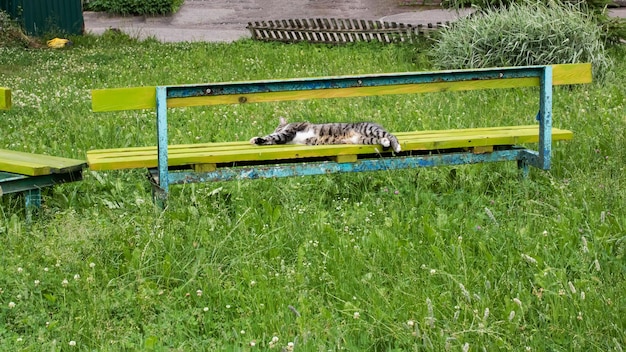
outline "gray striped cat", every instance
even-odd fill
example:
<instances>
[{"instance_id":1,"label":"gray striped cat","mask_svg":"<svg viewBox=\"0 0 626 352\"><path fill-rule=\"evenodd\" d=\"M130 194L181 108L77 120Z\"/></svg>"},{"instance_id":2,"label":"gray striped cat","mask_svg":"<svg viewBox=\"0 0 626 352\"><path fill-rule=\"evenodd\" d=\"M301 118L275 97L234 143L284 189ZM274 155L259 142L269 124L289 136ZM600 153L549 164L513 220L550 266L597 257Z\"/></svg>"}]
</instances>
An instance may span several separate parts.
<instances>
[{"instance_id":1,"label":"gray striped cat","mask_svg":"<svg viewBox=\"0 0 626 352\"><path fill-rule=\"evenodd\" d=\"M262 137L255 137L250 140L251 144L261 145L286 144L322 145L331 144L379 144L386 148L391 147L394 152L401 152L401 147L396 137L377 124L369 122L347 123L334 123L314 124L307 122L303 122L287 123L286 119L281 116L279 125L272 134Z\"/></svg>"}]
</instances>

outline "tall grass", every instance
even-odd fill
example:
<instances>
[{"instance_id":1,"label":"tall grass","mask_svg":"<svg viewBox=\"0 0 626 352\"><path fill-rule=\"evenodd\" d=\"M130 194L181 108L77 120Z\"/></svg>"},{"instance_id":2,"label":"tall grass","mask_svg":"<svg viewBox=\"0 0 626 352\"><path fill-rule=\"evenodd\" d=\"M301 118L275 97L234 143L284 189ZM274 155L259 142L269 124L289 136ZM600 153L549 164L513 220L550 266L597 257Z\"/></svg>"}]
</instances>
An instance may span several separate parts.
<instances>
[{"instance_id":1,"label":"tall grass","mask_svg":"<svg viewBox=\"0 0 626 352\"><path fill-rule=\"evenodd\" d=\"M143 171L86 172L84 182L62 185L46 191L44 208L32 224L26 224L17 198L2 196L0 214L0 350L232 350L281 349L301 351L336 350L623 350L626 327L624 318L626 199L624 180L626 121L624 48L612 51L617 67L615 77L602 84L555 88L554 125L574 130L576 140L556 146L552 172L532 171L529 179L519 180L515 166L507 163L373 173L174 186L167 212L155 209ZM265 44L246 41L229 44L135 42L110 34L100 38L74 38L74 48L64 51L0 49L0 83L13 89L14 109L1 113L0 147L83 159L87 149L155 144L154 114L150 111L91 113L88 90L94 88L400 71L428 69L430 64L410 47L367 44L341 47ZM318 122L373 120L394 131L531 123L536 113L537 90L523 89L180 109L172 112L170 132L173 143L242 140L273 130L278 115Z\"/></svg>"}]
</instances>

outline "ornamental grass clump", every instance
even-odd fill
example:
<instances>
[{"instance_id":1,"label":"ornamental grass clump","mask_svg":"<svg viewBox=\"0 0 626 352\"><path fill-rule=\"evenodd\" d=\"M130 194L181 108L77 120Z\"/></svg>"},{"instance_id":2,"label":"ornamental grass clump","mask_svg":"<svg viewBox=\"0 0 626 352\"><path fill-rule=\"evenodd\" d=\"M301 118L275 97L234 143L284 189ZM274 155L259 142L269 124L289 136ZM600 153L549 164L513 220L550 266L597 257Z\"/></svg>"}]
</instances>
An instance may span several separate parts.
<instances>
[{"instance_id":1,"label":"ornamental grass clump","mask_svg":"<svg viewBox=\"0 0 626 352\"><path fill-rule=\"evenodd\" d=\"M546 65L551 64L592 62L595 78L601 78L612 65L611 59L607 56L601 36L601 30L591 18L577 6L553 3L545 4L537 2L530 4L512 4L506 9L487 9L479 14L457 21L450 27L441 31L440 36L434 46L432 53L434 64L443 69L495 67L502 66Z\"/></svg>"}]
</instances>

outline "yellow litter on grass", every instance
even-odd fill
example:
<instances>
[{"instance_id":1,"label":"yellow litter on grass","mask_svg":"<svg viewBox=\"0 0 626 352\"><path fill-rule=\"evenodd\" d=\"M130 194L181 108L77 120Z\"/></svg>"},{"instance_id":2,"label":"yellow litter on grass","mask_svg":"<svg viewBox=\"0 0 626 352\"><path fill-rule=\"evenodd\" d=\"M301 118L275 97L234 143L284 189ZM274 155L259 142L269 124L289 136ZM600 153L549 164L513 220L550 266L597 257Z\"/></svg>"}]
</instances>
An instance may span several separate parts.
<instances>
[{"instance_id":1,"label":"yellow litter on grass","mask_svg":"<svg viewBox=\"0 0 626 352\"><path fill-rule=\"evenodd\" d=\"M56 48L54 49L62 48L73 44L72 43L69 39L55 38L53 39L47 41L47 46L51 48Z\"/></svg>"}]
</instances>

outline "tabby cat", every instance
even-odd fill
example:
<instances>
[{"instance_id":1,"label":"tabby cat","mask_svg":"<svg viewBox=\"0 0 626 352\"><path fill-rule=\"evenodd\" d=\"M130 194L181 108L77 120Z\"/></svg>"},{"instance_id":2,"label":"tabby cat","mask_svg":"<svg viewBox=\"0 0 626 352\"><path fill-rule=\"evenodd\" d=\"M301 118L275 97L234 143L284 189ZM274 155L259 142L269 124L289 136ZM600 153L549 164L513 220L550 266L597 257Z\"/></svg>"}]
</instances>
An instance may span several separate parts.
<instances>
[{"instance_id":1,"label":"tabby cat","mask_svg":"<svg viewBox=\"0 0 626 352\"><path fill-rule=\"evenodd\" d=\"M386 148L391 147L394 152L401 152L401 147L396 137L382 128L380 125L369 122L347 123L334 123L314 124L307 122L288 123L282 116L278 126L273 133L263 137L255 137L250 140L251 144L261 145L284 144L298 144L315 145L338 144L379 144Z\"/></svg>"}]
</instances>

